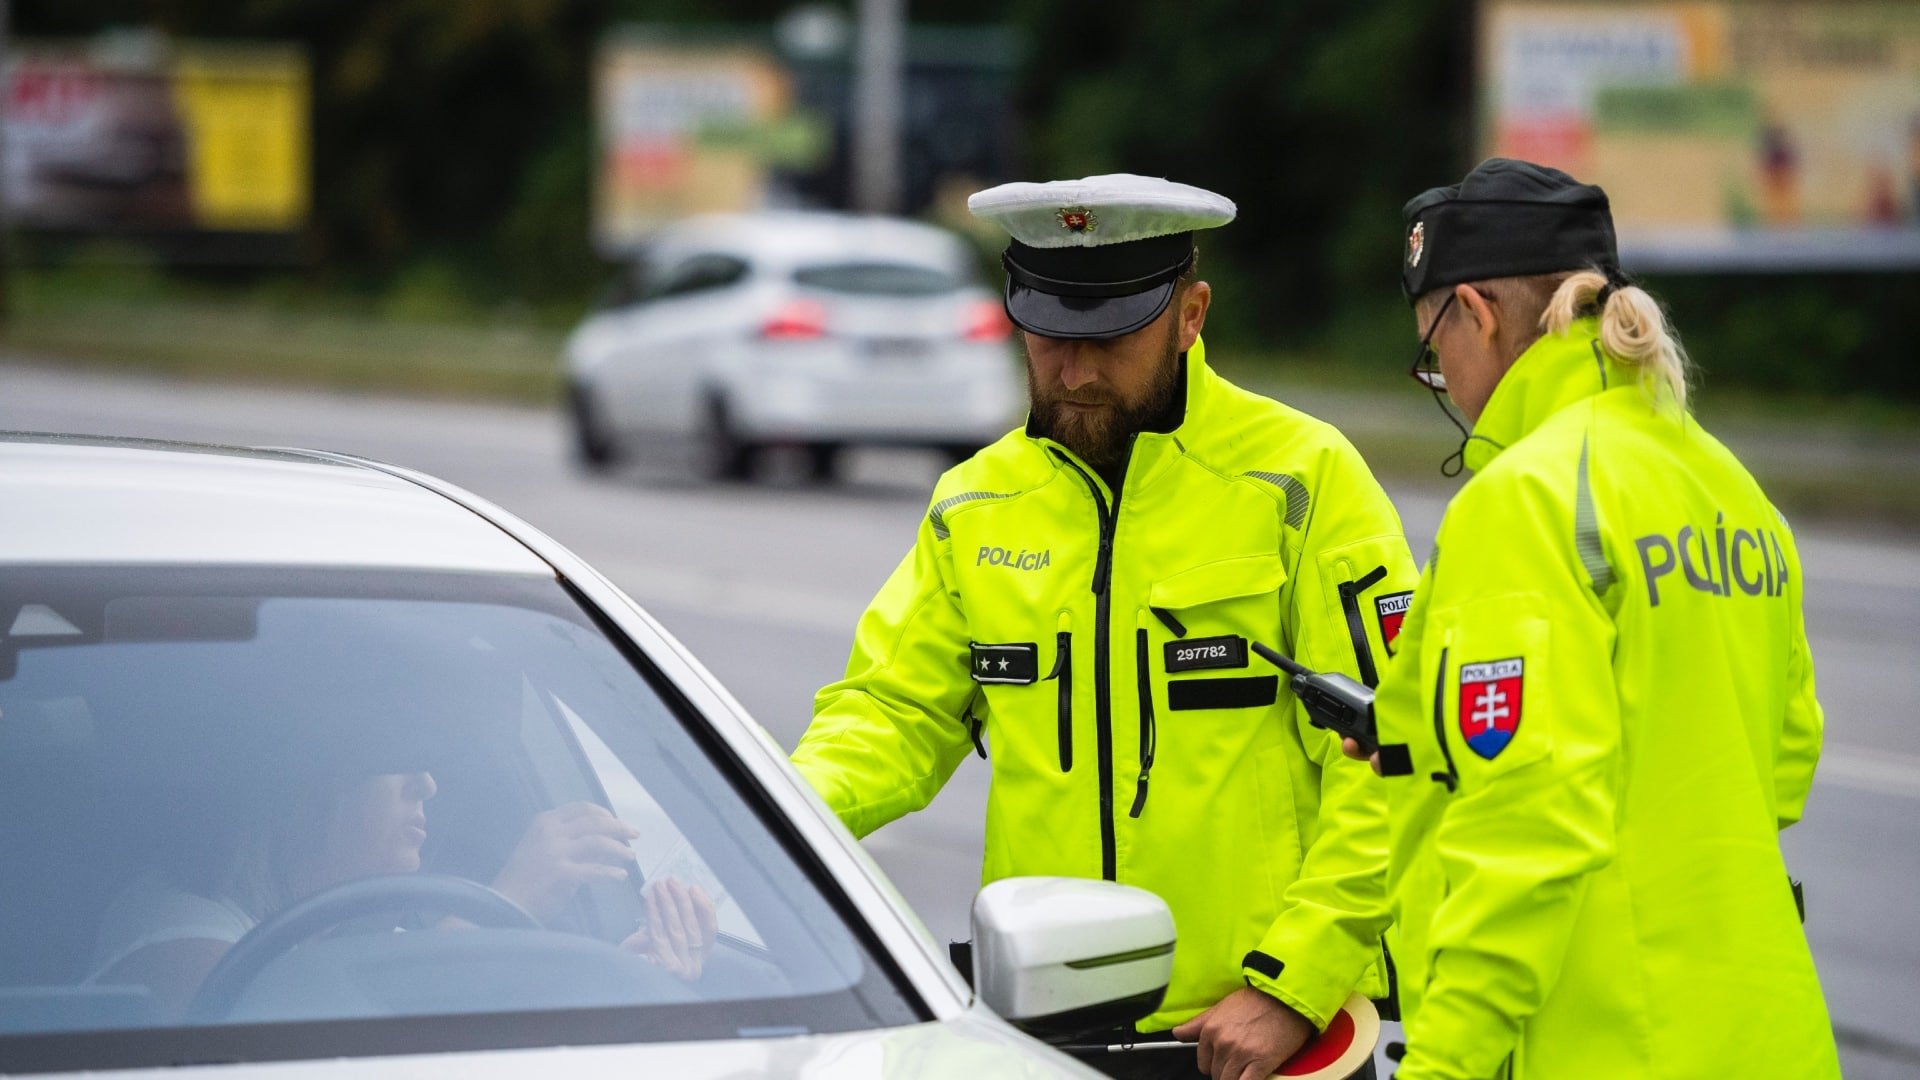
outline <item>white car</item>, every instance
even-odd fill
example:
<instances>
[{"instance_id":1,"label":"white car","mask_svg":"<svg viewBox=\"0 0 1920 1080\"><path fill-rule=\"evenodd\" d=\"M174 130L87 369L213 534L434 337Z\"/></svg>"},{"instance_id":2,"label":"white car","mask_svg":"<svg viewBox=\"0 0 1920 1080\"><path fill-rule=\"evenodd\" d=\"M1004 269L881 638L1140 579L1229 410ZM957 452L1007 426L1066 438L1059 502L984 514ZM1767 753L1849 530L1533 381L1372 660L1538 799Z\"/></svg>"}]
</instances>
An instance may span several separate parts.
<instances>
[{"instance_id":1,"label":"white car","mask_svg":"<svg viewBox=\"0 0 1920 1080\"><path fill-rule=\"evenodd\" d=\"M1093 1076L1091 1070L1015 1029L1058 1034L1127 1022L1156 1006L1171 972L1173 921L1157 897L1115 883L1012 878L975 897L976 997L872 863L735 701L638 605L551 540L492 505L423 475L341 455L13 434L0 442L0 882L0 1073L160 1069L222 1077L345 1075L899 1078Z\"/></svg>"},{"instance_id":2,"label":"white car","mask_svg":"<svg viewBox=\"0 0 1920 1080\"><path fill-rule=\"evenodd\" d=\"M843 448L855 444L929 446L961 459L1010 430L1024 405L1024 384L1000 297L979 283L976 256L960 237L943 229L904 220L820 212L770 212L693 218L662 230L606 299L568 338L564 359L577 459L596 470L635 459L692 460L697 470L717 480L749 477L760 449L773 445L805 447L812 476L828 479Z\"/></svg>"}]
</instances>

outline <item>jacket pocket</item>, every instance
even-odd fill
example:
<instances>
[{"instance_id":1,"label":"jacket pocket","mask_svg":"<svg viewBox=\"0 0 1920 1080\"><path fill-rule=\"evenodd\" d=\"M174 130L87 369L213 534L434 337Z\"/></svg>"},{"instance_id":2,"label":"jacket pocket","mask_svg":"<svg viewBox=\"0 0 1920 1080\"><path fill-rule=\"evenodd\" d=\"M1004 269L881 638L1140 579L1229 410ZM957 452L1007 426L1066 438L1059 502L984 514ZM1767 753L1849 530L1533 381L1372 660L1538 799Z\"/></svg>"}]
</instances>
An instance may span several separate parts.
<instances>
[{"instance_id":1,"label":"jacket pocket","mask_svg":"<svg viewBox=\"0 0 1920 1080\"><path fill-rule=\"evenodd\" d=\"M1161 626L1168 632L1159 645L1138 657L1143 670L1152 663L1166 688L1166 706L1171 711L1265 708L1275 702L1279 681L1264 664L1250 666L1249 644L1280 645L1279 591L1287 577L1279 554L1268 554L1220 560L1183 571L1153 584L1148 591L1149 611L1160 626L1142 622L1157 633Z\"/></svg>"},{"instance_id":2,"label":"jacket pocket","mask_svg":"<svg viewBox=\"0 0 1920 1080\"><path fill-rule=\"evenodd\" d=\"M1534 594L1508 593L1474 598L1432 613L1423 645L1423 666L1432 670L1430 707L1434 738L1445 765L1449 790L1508 773L1553 755L1565 735L1554 730L1556 695L1541 692L1536 699L1525 692L1529 683L1542 692L1546 686L1573 686L1559 695L1569 701L1588 702L1612 690L1610 670L1591 678L1582 692L1577 683L1557 683L1550 644L1554 627Z\"/></svg>"},{"instance_id":3,"label":"jacket pocket","mask_svg":"<svg viewBox=\"0 0 1920 1080\"><path fill-rule=\"evenodd\" d=\"M1220 560L1192 568L1154 583L1149 590L1149 607L1175 613L1219 601L1264 594L1276 594L1286 580L1285 570L1278 552Z\"/></svg>"}]
</instances>

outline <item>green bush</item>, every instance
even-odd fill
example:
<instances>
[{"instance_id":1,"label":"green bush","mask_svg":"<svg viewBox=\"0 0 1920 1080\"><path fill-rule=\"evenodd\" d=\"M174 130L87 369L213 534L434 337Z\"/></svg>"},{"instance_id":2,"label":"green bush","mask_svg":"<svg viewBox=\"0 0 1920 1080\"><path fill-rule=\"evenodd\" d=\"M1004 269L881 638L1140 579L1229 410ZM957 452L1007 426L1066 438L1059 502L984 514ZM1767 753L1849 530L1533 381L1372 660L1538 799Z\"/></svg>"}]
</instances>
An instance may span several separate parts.
<instances>
[{"instance_id":1,"label":"green bush","mask_svg":"<svg viewBox=\"0 0 1920 1080\"><path fill-rule=\"evenodd\" d=\"M1920 370L1912 361L1912 346L1905 336L1905 319L1920 296L1920 274L1850 274L1846 275L1756 275L1649 278L1647 285L1666 302L1689 352L1702 373L1704 386L1834 396L1888 395L1908 401L1920 401Z\"/></svg>"}]
</instances>

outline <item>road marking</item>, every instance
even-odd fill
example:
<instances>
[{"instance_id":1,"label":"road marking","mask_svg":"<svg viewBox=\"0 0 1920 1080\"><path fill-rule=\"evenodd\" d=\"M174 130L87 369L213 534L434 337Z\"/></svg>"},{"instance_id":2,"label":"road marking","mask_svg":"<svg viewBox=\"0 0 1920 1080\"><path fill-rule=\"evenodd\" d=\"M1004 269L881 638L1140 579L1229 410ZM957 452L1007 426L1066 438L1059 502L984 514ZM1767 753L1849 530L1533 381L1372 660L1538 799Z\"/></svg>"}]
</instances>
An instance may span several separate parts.
<instances>
[{"instance_id":1,"label":"road marking","mask_svg":"<svg viewBox=\"0 0 1920 1080\"><path fill-rule=\"evenodd\" d=\"M1817 785L1833 785L1856 791L1920 799L1920 755L1832 742L1825 744L1815 775Z\"/></svg>"}]
</instances>

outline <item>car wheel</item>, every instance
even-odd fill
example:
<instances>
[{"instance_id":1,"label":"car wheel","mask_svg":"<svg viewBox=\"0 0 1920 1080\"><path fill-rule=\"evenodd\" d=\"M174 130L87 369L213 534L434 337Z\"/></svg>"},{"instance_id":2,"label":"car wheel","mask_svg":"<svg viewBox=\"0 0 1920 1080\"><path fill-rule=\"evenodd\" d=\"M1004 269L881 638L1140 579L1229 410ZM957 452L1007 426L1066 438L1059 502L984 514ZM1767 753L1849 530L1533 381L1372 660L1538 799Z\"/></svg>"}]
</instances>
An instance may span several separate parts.
<instances>
[{"instance_id":1,"label":"car wheel","mask_svg":"<svg viewBox=\"0 0 1920 1080\"><path fill-rule=\"evenodd\" d=\"M817 483L827 483L833 481L836 476L843 447L838 443L812 443L807 446L807 475L810 480Z\"/></svg>"},{"instance_id":2,"label":"car wheel","mask_svg":"<svg viewBox=\"0 0 1920 1080\"><path fill-rule=\"evenodd\" d=\"M756 448L740 438L733 428L725 401L716 397L709 400L703 425L698 437L696 470L703 478L719 481L743 481L751 478L756 456Z\"/></svg>"},{"instance_id":3,"label":"car wheel","mask_svg":"<svg viewBox=\"0 0 1920 1080\"><path fill-rule=\"evenodd\" d=\"M594 394L584 386L576 384L570 387L568 401L574 439L573 446L576 461L589 470L597 472L605 471L619 462L621 456L619 445L606 422Z\"/></svg>"}]
</instances>

